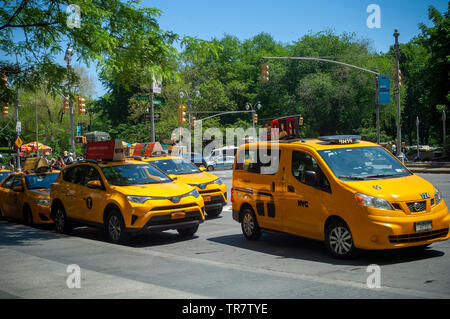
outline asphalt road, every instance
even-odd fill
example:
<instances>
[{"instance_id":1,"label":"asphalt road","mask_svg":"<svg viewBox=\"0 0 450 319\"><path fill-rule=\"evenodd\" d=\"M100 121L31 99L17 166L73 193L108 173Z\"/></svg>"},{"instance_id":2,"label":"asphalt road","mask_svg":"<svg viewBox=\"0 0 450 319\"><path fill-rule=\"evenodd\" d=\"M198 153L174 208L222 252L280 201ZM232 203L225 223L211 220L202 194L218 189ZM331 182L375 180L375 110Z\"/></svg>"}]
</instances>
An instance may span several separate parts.
<instances>
[{"instance_id":1,"label":"asphalt road","mask_svg":"<svg viewBox=\"0 0 450 319\"><path fill-rule=\"evenodd\" d=\"M225 298L289 299L308 298L450 298L450 241L432 244L427 250L420 252L410 250L362 252L358 259L346 261L337 260L330 257L322 243L287 235L264 234L259 241L252 242L245 239L238 223L231 218L231 206L227 206L219 218L208 218L192 239L181 239L175 231L144 235L134 238L129 245L116 245L109 243L105 234L100 230L89 228L78 228L71 237L58 234L50 227L28 227L9 221L0 221L0 298L168 298L172 299ZM450 203L450 175L419 174L439 187L447 203ZM368 266L374 264L380 267L380 288L367 287ZM72 274L67 267L74 264L80 267L81 288L69 288ZM231 186L231 170L213 172L223 178L229 189Z\"/></svg>"}]
</instances>

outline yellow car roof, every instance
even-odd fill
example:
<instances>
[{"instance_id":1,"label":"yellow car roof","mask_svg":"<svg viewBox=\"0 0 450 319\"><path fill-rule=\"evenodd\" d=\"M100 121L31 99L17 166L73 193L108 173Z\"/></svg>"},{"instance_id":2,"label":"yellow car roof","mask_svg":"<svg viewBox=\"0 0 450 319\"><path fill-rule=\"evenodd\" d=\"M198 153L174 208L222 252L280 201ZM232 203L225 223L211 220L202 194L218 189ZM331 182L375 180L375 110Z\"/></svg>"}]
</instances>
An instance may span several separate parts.
<instances>
[{"instance_id":1,"label":"yellow car roof","mask_svg":"<svg viewBox=\"0 0 450 319\"><path fill-rule=\"evenodd\" d=\"M154 161L159 160L176 159L184 159L183 157L177 156L168 155L166 156L162 156L148 157L144 157L143 160L146 161Z\"/></svg>"},{"instance_id":2,"label":"yellow car roof","mask_svg":"<svg viewBox=\"0 0 450 319\"><path fill-rule=\"evenodd\" d=\"M266 146L272 144L278 143L280 148L284 147L295 148L301 146L311 148L317 151L342 148L355 147L380 146L378 144L366 141L359 140L355 142L351 143L343 144L336 144L315 138L309 139L303 139L274 141L260 142L249 143L243 145L249 145L249 148L253 147L257 147Z\"/></svg>"}]
</instances>

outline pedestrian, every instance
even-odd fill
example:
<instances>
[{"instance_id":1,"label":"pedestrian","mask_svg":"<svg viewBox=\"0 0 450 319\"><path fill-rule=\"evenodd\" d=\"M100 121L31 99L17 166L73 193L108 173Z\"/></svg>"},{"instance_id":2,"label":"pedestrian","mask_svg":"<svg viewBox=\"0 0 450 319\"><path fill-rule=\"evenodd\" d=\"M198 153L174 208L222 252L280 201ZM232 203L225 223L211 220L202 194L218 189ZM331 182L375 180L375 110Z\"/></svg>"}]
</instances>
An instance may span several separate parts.
<instances>
[{"instance_id":1,"label":"pedestrian","mask_svg":"<svg viewBox=\"0 0 450 319\"><path fill-rule=\"evenodd\" d=\"M69 155L68 157L68 153L65 149L64 153L63 158L64 163L67 164L67 162Z\"/></svg>"},{"instance_id":2,"label":"pedestrian","mask_svg":"<svg viewBox=\"0 0 450 319\"><path fill-rule=\"evenodd\" d=\"M397 152L397 146L395 140L392 145L392 151L393 155L398 155L396 154Z\"/></svg>"},{"instance_id":3,"label":"pedestrian","mask_svg":"<svg viewBox=\"0 0 450 319\"><path fill-rule=\"evenodd\" d=\"M14 171L15 167L14 163L14 159L12 157L10 161L9 160L9 164L10 166L12 171Z\"/></svg>"},{"instance_id":4,"label":"pedestrian","mask_svg":"<svg viewBox=\"0 0 450 319\"><path fill-rule=\"evenodd\" d=\"M56 166L60 168L57 169L60 169L65 166L65 163L62 157L60 156L59 155Z\"/></svg>"}]
</instances>

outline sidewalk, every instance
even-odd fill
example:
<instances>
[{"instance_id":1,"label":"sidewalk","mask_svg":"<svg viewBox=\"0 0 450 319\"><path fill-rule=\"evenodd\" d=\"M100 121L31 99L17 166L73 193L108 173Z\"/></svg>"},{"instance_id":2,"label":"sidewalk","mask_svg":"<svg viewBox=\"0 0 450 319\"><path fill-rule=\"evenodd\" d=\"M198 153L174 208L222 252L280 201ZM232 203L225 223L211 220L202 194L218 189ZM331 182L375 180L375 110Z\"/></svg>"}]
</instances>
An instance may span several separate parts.
<instances>
[{"instance_id":1,"label":"sidewalk","mask_svg":"<svg viewBox=\"0 0 450 319\"><path fill-rule=\"evenodd\" d=\"M407 162L406 161L405 166L413 172L416 173L421 173L442 174L450 174L450 162L439 162L419 163Z\"/></svg>"}]
</instances>

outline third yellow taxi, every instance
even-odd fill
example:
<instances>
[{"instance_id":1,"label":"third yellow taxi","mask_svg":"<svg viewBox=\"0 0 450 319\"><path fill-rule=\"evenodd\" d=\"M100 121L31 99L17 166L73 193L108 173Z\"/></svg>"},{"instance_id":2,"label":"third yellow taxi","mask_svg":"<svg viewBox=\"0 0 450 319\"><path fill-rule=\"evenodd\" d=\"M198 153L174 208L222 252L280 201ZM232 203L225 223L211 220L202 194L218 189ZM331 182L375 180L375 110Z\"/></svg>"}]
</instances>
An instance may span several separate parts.
<instances>
[{"instance_id":1,"label":"third yellow taxi","mask_svg":"<svg viewBox=\"0 0 450 319\"><path fill-rule=\"evenodd\" d=\"M233 170L233 187L231 191L233 218L241 223L243 234L249 239L258 239L262 231L279 231L323 241L332 255L339 258L351 257L359 249L391 249L414 246L425 247L431 243L449 239L450 214L439 190L429 182L413 173L385 149L376 144L359 140L360 136L328 136L315 139L302 139L282 141L273 141L245 144L239 147Z\"/></svg>"},{"instance_id":2,"label":"third yellow taxi","mask_svg":"<svg viewBox=\"0 0 450 319\"><path fill-rule=\"evenodd\" d=\"M183 236L191 236L197 231L199 224L204 221L204 201L195 188L173 180L161 171L149 163L124 157L122 143L119 141L89 142L87 146L86 160L64 167L55 183L50 189L51 207L51 217L54 221L56 230L61 233L68 232L74 225L85 225L104 228L108 234L112 242L117 243L125 241L130 233L146 231L159 231L175 229Z\"/></svg>"},{"instance_id":3,"label":"third yellow taxi","mask_svg":"<svg viewBox=\"0 0 450 319\"><path fill-rule=\"evenodd\" d=\"M204 169L196 166L182 157L167 155L158 155L145 157L142 159L148 162L155 166L174 179L182 183L195 187L203 198L205 203L205 211L208 216L218 216L227 202L227 190L226 186L221 179L214 175L204 171Z\"/></svg>"},{"instance_id":4,"label":"third yellow taxi","mask_svg":"<svg viewBox=\"0 0 450 319\"><path fill-rule=\"evenodd\" d=\"M0 183L0 214L4 217L15 219L23 220L26 225L51 223L50 215L49 196L49 189L52 183L54 183L59 173L49 171L40 173L32 172L22 172L12 173Z\"/></svg>"}]
</instances>

